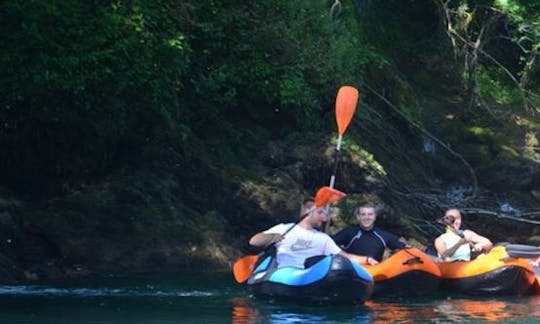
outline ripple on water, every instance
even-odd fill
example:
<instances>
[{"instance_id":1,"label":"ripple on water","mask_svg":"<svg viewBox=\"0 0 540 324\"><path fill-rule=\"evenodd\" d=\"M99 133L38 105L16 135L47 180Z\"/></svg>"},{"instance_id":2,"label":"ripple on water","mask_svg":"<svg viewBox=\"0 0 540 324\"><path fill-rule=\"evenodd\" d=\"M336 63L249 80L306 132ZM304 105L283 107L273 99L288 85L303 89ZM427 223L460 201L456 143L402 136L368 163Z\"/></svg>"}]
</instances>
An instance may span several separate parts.
<instances>
[{"instance_id":1,"label":"ripple on water","mask_svg":"<svg viewBox=\"0 0 540 324\"><path fill-rule=\"evenodd\" d=\"M38 286L0 286L0 296L5 295L30 296L57 296L61 297L66 296L91 297L100 297L105 296L112 297L116 296L121 297L153 297L208 297L213 296L217 293L211 291L197 290L177 290L165 291L153 288L66 288L48 287Z\"/></svg>"}]
</instances>

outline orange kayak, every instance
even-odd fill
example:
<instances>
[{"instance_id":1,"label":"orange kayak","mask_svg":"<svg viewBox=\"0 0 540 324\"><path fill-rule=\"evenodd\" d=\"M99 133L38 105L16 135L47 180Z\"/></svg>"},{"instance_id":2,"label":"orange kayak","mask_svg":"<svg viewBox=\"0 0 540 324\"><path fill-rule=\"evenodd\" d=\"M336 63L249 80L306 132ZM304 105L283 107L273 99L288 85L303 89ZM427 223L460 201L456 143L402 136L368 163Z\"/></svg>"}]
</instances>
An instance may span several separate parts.
<instances>
[{"instance_id":1,"label":"orange kayak","mask_svg":"<svg viewBox=\"0 0 540 324\"><path fill-rule=\"evenodd\" d=\"M441 278L441 273L438 266L429 255L415 248L406 248L398 251L377 265L363 265L366 270L370 273L375 282L372 296L376 297L411 296L423 296L435 292L439 286Z\"/></svg>"},{"instance_id":2,"label":"orange kayak","mask_svg":"<svg viewBox=\"0 0 540 324\"><path fill-rule=\"evenodd\" d=\"M540 275L538 276L536 276L536 280L532 286L530 292L533 294L540 294Z\"/></svg>"},{"instance_id":3,"label":"orange kayak","mask_svg":"<svg viewBox=\"0 0 540 324\"><path fill-rule=\"evenodd\" d=\"M530 290L530 293L535 294L540 294L540 266L533 266L535 272L536 278L535 282L533 284ZM540 259L540 258L537 258L536 261L537 263Z\"/></svg>"},{"instance_id":4,"label":"orange kayak","mask_svg":"<svg viewBox=\"0 0 540 324\"><path fill-rule=\"evenodd\" d=\"M536 279L535 273L532 265L529 259L521 258L513 258L509 257L504 246L496 246L488 253L470 261L465 261L443 262L438 263L441 272L442 280L441 287L451 291L473 295L520 295L525 293L534 283Z\"/></svg>"}]
</instances>

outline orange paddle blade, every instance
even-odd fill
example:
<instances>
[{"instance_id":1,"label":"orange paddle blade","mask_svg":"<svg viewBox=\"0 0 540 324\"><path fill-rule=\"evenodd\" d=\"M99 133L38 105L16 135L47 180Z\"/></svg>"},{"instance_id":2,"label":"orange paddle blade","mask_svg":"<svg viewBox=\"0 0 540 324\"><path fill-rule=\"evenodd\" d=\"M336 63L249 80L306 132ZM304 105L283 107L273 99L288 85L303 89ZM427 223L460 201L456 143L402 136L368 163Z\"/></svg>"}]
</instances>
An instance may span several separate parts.
<instances>
[{"instance_id":1,"label":"orange paddle blade","mask_svg":"<svg viewBox=\"0 0 540 324\"><path fill-rule=\"evenodd\" d=\"M234 263L233 268L233 274L235 279L238 283L242 283L246 281L253 272L255 266L259 258L259 255L248 255L241 258Z\"/></svg>"},{"instance_id":2,"label":"orange paddle blade","mask_svg":"<svg viewBox=\"0 0 540 324\"><path fill-rule=\"evenodd\" d=\"M352 119L357 105L359 94L358 90L351 86L342 86L339 90L337 96L335 106L336 118L338 129L338 134L343 135Z\"/></svg>"},{"instance_id":3,"label":"orange paddle blade","mask_svg":"<svg viewBox=\"0 0 540 324\"><path fill-rule=\"evenodd\" d=\"M346 194L336 189L327 186L320 188L317 192L315 198L315 206L317 207L321 207L338 201L346 196Z\"/></svg>"}]
</instances>

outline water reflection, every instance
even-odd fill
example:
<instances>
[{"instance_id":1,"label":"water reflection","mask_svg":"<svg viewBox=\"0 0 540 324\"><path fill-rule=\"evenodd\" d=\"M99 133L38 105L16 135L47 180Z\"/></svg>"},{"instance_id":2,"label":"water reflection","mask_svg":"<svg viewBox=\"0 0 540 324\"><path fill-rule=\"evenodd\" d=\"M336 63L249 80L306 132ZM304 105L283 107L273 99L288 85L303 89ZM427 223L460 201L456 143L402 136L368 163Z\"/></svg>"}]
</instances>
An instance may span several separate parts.
<instances>
[{"instance_id":1,"label":"water reflection","mask_svg":"<svg viewBox=\"0 0 540 324\"><path fill-rule=\"evenodd\" d=\"M452 320L459 320L465 317L486 321L499 321L512 318L512 314L506 309L506 303L502 301L490 300L442 300L436 307L437 312L444 314L447 319Z\"/></svg>"},{"instance_id":2,"label":"water reflection","mask_svg":"<svg viewBox=\"0 0 540 324\"><path fill-rule=\"evenodd\" d=\"M233 304L232 313L232 324L241 324L256 323L259 318L260 320L260 314L250 303L250 298L237 297L232 299L232 306Z\"/></svg>"},{"instance_id":3,"label":"water reflection","mask_svg":"<svg viewBox=\"0 0 540 324\"><path fill-rule=\"evenodd\" d=\"M314 305L310 306L280 303L276 303L265 301L260 301L248 298L234 298L232 301L232 323L237 324L268 323L368 323L372 323L371 311L367 307L358 305L342 306L336 306Z\"/></svg>"},{"instance_id":4,"label":"water reflection","mask_svg":"<svg viewBox=\"0 0 540 324\"><path fill-rule=\"evenodd\" d=\"M540 296L528 296L494 299L448 298L440 296L435 298L367 301L364 306L305 306L278 304L247 298L236 298L232 300L232 323L236 324L267 323L370 323L376 324L383 323L449 322L516 322L536 322L540 316Z\"/></svg>"},{"instance_id":5,"label":"water reflection","mask_svg":"<svg viewBox=\"0 0 540 324\"><path fill-rule=\"evenodd\" d=\"M410 323L418 319L432 319L435 317L436 313L433 307L425 307L425 305L408 304L411 302L404 299L398 303L392 302L370 301L366 302L366 306L370 307L376 314L373 319L372 323Z\"/></svg>"}]
</instances>

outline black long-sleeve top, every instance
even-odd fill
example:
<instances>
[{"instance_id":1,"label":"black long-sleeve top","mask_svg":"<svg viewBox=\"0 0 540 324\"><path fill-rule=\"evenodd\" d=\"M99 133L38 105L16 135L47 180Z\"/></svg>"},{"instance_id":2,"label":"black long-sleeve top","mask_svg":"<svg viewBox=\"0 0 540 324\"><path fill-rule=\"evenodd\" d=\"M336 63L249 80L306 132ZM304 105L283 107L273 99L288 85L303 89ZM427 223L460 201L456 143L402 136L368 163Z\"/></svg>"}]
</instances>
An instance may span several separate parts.
<instances>
[{"instance_id":1,"label":"black long-sleeve top","mask_svg":"<svg viewBox=\"0 0 540 324\"><path fill-rule=\"evenodd\" d=\"M401 249L406 247L406 244L402 242L393 234L375 227L370 230L363 230L358 224L344 229L332 236L337 245L341 246L347 252L374 258L380 262L382 260L384 252L387 247L392 250Z\"/></svg>"}]
</instances>

